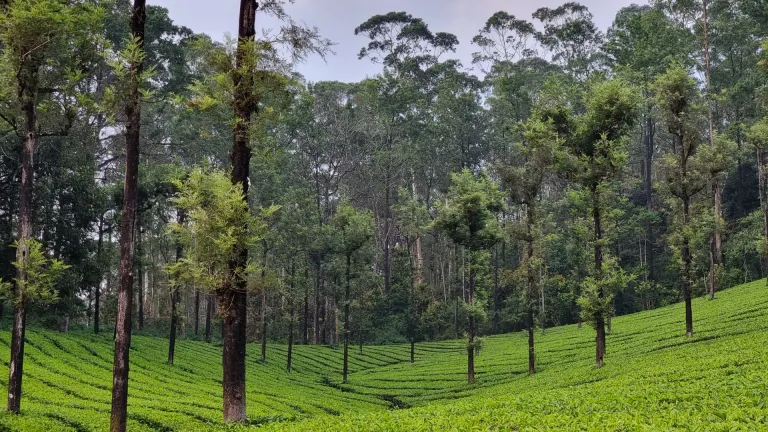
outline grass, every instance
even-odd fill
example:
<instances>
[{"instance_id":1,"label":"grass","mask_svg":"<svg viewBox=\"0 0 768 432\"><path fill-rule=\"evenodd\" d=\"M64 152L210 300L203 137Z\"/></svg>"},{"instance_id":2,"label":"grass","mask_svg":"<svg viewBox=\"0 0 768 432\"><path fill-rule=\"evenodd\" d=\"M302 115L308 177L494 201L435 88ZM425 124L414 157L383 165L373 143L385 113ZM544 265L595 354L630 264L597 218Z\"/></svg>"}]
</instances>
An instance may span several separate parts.
<instances>
[{"instance_id":1,"label":"grass","mask_svg":"<svg viewBox=\"0 0 768 432\"><path fill-rule=\"evenodd\" d=\"M366 346L362 355L351 349L349 384L341 384L341 350L322 346L295 346L292 374L285 372L285 346L270 345L266 364L258 363L260 346L248 346L247 412L251 426L261 426L267 431L374 431L453 430L500 431L530 430L575 431L735 431L768 430L768 291L763 280L721 292L715 301L694 300L695 336L685 338L682 304L613 319L613 333L608 336L605 368L594 370L594 330L570 325L537 333L537 375L528 376L526 334L520 333L485 338L484 347L476 361L477 384L466 385L465 341L417 344L415 364L409 362L409 346ZM0 431L107 431L111 392L112 348L109 336L29 331L26 349L22 416L0 415ZM180 341L175 366L166 366L167 340L136 336L131 351L129 431L198 431L221 430L221 348L198 342ZM0 384L6 386L9 333L0 333Z\"/></svg>"}]
</instances>

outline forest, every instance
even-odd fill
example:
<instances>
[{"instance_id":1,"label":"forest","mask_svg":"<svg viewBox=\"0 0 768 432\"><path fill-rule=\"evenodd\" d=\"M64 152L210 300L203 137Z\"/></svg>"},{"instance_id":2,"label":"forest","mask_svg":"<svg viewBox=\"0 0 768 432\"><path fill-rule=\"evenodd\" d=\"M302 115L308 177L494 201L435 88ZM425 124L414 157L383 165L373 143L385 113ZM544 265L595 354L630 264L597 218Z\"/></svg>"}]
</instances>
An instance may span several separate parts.
<instances>
[{"instance_id":1,"label":"forest","mask_svg":"<svg viewBox=\"0 0 768 432\"><path fill-rule=\"evenodd\" d=\"M448 369L457 394L487 385L500 363L515 361L521 375L556 373L560 363L547 358L560 348L576 350L585 362L568 366L568 385L612 373L612 360L633 363L630 346L658 343L646 333L658 331L682 344L731 334L714 334L719 308L745 320L733 333L765 330L750 313L765 308L755 284L732 288L768 277L768 4L763 0L655 0L621 9L607 29L599 29L588 7L572 1L519 18L503 10L492 14L471 40L460 40L446 28L432 28L428 19L397 11L375 15L347 31L360 47L357 61L376 64L378 73L359 82L309 81L295 70L310 58L333 63L335 42L288 13L293 0L241 0L231 36L199 34L174 22L167 9L138 0L0 0L0 345L8 370L8 417L0 416L0 430L104 430L106 422L89 427L56 412L22 424L27 403L40 404L39 383L61 391L56 377L28 376L27 365L43 374L46 353L61 350L66 365L99 360L91 376L110 376L93 385L98 397L67 389L74 399L97 402L110 430L210 430L202 426L162 426L147 405L134 414L134 373L140 373L139 388L153 389L147 370L165 365L175 371L161 387L206 371L219 387L200 389L199 404L212 393L219 410L215 420L260 426L317 411L295 383L304 379L351 398L349 412L341 399L324 414L365 412L385 403L403 410L449 393L402 394L398 386L370 394L367 385L400 379L369 368L393 366L392 355L428 374ZM278 393L297 394L293 414L246 405L246 395ZM371 427L364 418L350 424L308 423L295 430L360 430ZM379 430L421 430L416 417L402 417ZM764 347L734 335L755 358L767 359ZM459 43L473 47L471 65L454 58ZM604 424L577 430L626 430ZM298 379L281 378L299 364ZM646 315L663 318L640 325ZM634 330L631 342L620 332Z\"/></svg>"}]
</instances>

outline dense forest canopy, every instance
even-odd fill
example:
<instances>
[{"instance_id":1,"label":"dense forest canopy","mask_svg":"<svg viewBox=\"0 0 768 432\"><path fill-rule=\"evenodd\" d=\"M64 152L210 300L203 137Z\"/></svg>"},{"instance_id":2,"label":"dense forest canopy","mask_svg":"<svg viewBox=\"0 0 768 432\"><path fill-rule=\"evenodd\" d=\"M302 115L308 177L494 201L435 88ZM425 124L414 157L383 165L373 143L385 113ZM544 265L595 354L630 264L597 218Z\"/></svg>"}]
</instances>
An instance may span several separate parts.
<instances>
[{"instance_id":1,"label":"dense forest canopy","mask_svg":"<svg viewBox=\"0 0 768 432\"><path fill-rule=\"evenodd\" d=\"M0 0L0 242L1 318L14 321L8 410L19 412L25 324L67 331L73 326L116 335L113 429L126 423L114 414L127 397L128 353L131 332L223 342L226 420L244 421L245 342L259 342L264 361L271 342L289 343L288 371L292 344L344 345L343 380L347 379L347 352L371 344L411 343L447 339L467 337L468 381L474 381L473 357L481 351L483 335L528 330L530 374L535 372L535 331L569 323L590 324L596 331L596 365L611 360L605 345L612 317L685 301L679 332L693 335L697 316L690 300L768 275L768 115L766 103L768 6L761 0L657 0L620 9L609 29L599 29L587 7L573 1L523 17L496 11L471 40L460 40L447 28L432 28L428 19L397 11L375 15L348 31L360 44L359 61L377 63L381 73L359 82L310 82L295 71L297 64L315 55L333 63L333 42L286 14L285 0L241 1L237 36L225 41L175 24L167 9L126 0ZM473 45L472 65L452 57L458 43ZM259 29L262 13L283 23L276 29Z\"/></svg>"}]
</instances>

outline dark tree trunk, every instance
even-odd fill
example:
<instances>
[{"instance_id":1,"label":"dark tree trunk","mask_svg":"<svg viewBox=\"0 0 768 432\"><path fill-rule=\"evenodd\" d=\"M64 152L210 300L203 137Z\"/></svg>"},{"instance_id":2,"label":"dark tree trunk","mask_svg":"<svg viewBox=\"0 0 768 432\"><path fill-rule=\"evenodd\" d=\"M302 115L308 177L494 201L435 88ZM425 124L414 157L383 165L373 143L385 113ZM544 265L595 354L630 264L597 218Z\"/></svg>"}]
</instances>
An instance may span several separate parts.
<instances>
[{"instance_id":1,"label":"dark tree trunk","mask_svg":"<svg viewBox=\"0 0 768 432\"><path fill-rule=\"evenodd\" d=\"M120 284L118 294L114 356L112 400L110 428L110 432L125 432L127 419L129 360L131 337L131 315L132 307L135 221L138 201L138 178L141 108L138 76L142 73L143 66L142 61L130 63L131 76L135 77L130 84L128 103L125 108L125 116L127 120L125 136L126 164L120 245ZM146 0L134 0L133 10L130 27L134 38L138 40L139 49L144 49L144 32L146 17Z\"/></svg>"},{"instance_id":2,"label":"dark tree trunk","mask_svg":"<svg viewBox=\"0 0 768 432\"><path fill-rule=\"evenodd\" d=\"M493 310L492 323L493 333L496 334L499 332L499 318L500 320L499 311L499 306L498 302L499 292L499 261L498 246L495 245L493 253L493 289L492 300Z\"/></svg>"},{"instance_id":3,"label":"dark tree trunk","mask_svg":"<svg viewBox=\"0 0 768 432\"><path fill-rule=\"evenodd\" d=\"M262 363L266 361L267 343L267 297L266 274L268 250L265 242L265 248L263 254L262 268L263 268L261 275L262 280L261 293L261 359L260 357Z\"/></svg>"},{"instance_id":4,"label":"dark tree trunk","mask_svg":"<svg viewBox=\"0 0 768 432\"><path fill-rule=\"evenodd\" d=\"M169 341L168 362L169 366L174 364L175 346L178 321L178 312L177 310L180 299L180 288L177 281L173 286L171 296L171 316ZM185 221L185 212L181 209L177 209L177 216L179 225L183 225ZM181 260L183 256L183 246L179 243L176 247L176 260L177 262Z\"/></svg>"},{"instance_id":5,"label":"dark tree trunk","mask_svg":"<svg viewBox=\"0 0 768 432\"><path fill-rule=\"evenodd\" d=\"M758 148L757 153L760 198L763 214L763 232L765 239L766 249L764 252L768 257L768 149ZM768 286L768 279L766 279L766 283Z\"/></svg>"},{"instance_id":6,"label":"dark tree trunk","mask_svg":"<svg viewBox=\"0 0 768 432\"><path fill-rule=\"evenodd\" d=\"M475 318L472 309L474 302L475 280L475 270L471 260L471 255L470 253L469 272L469 282L468 303L470 306L470 310L468 322L468 344L467 348L468 362L468 383L471 384L475 382L474 356L475 352L475 335L476 331L475 326Z\"/></svg>"},{"instance_id":7,"label":"dark tree trunk","mask_svg":"<svg viewBox=\"0 0 768 432\"><path fill-rule=\"evenodd\" d=\"M246 386L245 362L247 331L246 325L247 313L247 282L240 270L245 268L248 258L248 250L244 247L238 247L229 263L231 281L220 288L218 294L223 330L223 416L225 421L243 423L246 419ZM257 108L257 101L253 91L254 71L245 69L248 62L246 56L254 54L246 52L255 39L255 20L257 5L256 0L241 0L240 5L238 38L234 76L234 105L233 110L235 119L233 147L231 153L232 168L231 179L233 184L241 186L243 190L243 197L247 201L249 177L249 165L251 157L250 136L250 129L252 117Z\"/></svg>"},{"instance_id":8,"label":"dark tree trunk","mask_svg":"<svg viewBox=\"0 0 768 432\"><path fill-rule=\"evenodd\" d=\"M710 300L714 299L717 287L716 271L723 262L722 245L722 237L720 223L723 217L722 206L722 192L719 180L716 178L713 187L715 217L715 229L711 239L710 254L710 275L709 280Z\"/></svg>"},{"instance_id":9,"label":"dark tree trunk","mask_svg":"<svg viewBox=\"0 0 768 432\"><path fill-rule=\"evenodd\" d=\"M309 322L309 283L308 285L309 277L309 272L308 268L305 268L305 276L304 281L308 282L305 286L304 297L303 318L302 337L302 344L307 346L308 342Z\"/></svg>"},{"instance_id":10,"label":"dark tree trunk","mask_svg":"<svg viewBox=\"0 0 768 432\"><path fill-rule=\"evenodd\" d=\"M413 363L415 362L415 342L413 338L411 338L410 343L410 362Z\"/></svg>"},{"instance_id":11,"label":"dark tree trunk","mask_svg":"<svg viewBox=\"0 0 768 432\"><path fill-rule=\"evenodd\" d=\"M287 362L286 369L289 373L291 370L292 354L293 346L294 332L293 328L295 316L294 304L293 300L293 296L295 284L295 273L294 264L291 260L290 271L290 283L289 287L290 291L290 316L288 332Z\"/></svg>"},{"instance_id":12,"label":"dark tree trunk","mask_svg":"<svg viewBox=\"0 0 768 432\"><path fill-rule=\"evenodd\" d=\"M593 209L594 233L595 237L594 250L595 280L599 280L602 275L602 265L603 261L602 248L602 233L599 189L599 185L593 185L591 189L593 201ZM598 311L595 317L596 323L596 367L601 368L604 364L604 357L606 350L605 317L602 311ZM603 299L605 295L601 287L598 291L598 298Z\"/></svg>"},{"instance_id":13,"label":"dark tree trunk","mask_svg":"<svg viewBox=\"0 0 768 432\"><path fill-rule=\"evenodd\" d=\"M94 334L98 334L100 330L100 294L101 282L103 278L103 273L101 270L102 261L101 259L103 247L103 229L104 219L102 214L99 221L99 233L97 245L97 252L96 254L99 267L99 277L96 284L94 292Z\"/></svg>"},{"instance_id":14,"label":"dark tree trunk","mask_svg":"<svg viewBox=\"0 0 768 432\"><path fill-rule=\"evenodd\" d=\"M347 254L346 259L346 282L345 287L344 310L344 328L343 326L344 336L343 361L343 382L347 384L348 378L348 348L350 328L349 325L350 316L349 312L350 308L349 306L350 300L350 282L351 278L350 274L351 264L351 255Z\"/></svg>"},{"instance_id":15,"label":"dark tree trunk","mask_svg":"<svg viewBox=\"0 0 768 432\"><path fill-rule=\"evenodd\" d=\"M25 262L29 256L29 242L32 236L32 217L33 205L32 201L34 176L34 157L38 136L37 112L38 86L39 80L37 67L27 64L22 60L17 76L18 84L20 89L18 94L24 115L25 129L26 134L23 141L21 183L19 191L18 232L19 243L16 253L16 261ZM9 412L19 414L20 410L22 388L25 324L27 301L23 288L14 281L12 296L14 307L14 316L9 367L8 396L7 408ZM17 278L22 281L27 281L28 275L22 270L17 270Z\"/></svg>"},{"instance_id":16,"label":"dark tree trunk","mask_svg":"<svg viewBox=\"0 0 768 432\"><path fill-rule=\"evenodd\" d=\"M536 276L534 266L534 234L533 229L535 222L535 210L532 203L527 203L527 277L528 289L527 298L528 350L529 374L534 374L536 370L535 365L534 318L534 308L536 292Z\"/></svg>"},{"instance_id":17,"label":"dark tree trunk","mask_svg":"<svg viewBox=\"0 0 768 432\"><path fill-rule=\"evenodd\" d=\"M684 266L683 269L683 295L685 303L686 315L686 335L690 338L693 334L692 301L691 297L692 293L691 280L691 275L692 257L690 251L689 240L687 234L683 234L683 244L681 251ZM683 200L683 209L684 225L687 226L690 216L690 197L686 196Z\"/></svg>"},{"instance_id":18,"label":"dark tree trunk","mask_svg":"<svg viewBox=\"0 0 768 432\"><path fill-rule=\"evenodd\" d=\"M138 305L138 329L142 331L144 324L144 274L142 240L142 235L141 216L140 209L137 208L136 223L136 236L135 267L137 269L138 277L137 283Z\"/></svg>"},{"instance_id":19,"label":"dark tree trunk","mask_svg":"<svg viewBox=\"0 0 768 432\"><path fill-rule=\"evenodd\" d=\"M295 317L295 313L293 305L291 305L290 310L290 317L288 331L288 336L287 359L287 371L290 372L291 370L292 357L293 343L293 332L294 334L293 326L293 322Z\"/></svg>"},{"instance_id":20,"label":"dark tree trunk","mask_svg":"<svg viewBox=\"0 0 768 432\"><path fill-rule=\"evenodd\" d=\"M654 149L654 132L655 128L653 120L649 113L646 120L645 133L645 190L646 208L649 213L653 211L653 190L652 177ZM646 260L648 268L648 280L655 281L655 258L653 224L649 219L646 224Z\"/></svg>"},{"instance_id":21,"label":"dark tree trunk","mask_svg":"<svg viewBox=\"0 0 768 432\"><path fill-rule=\"evenodd\" d=\"M194 309L195 307L194 314L194 333L197 337L199 329L199 321L200 299L200 294L199 290L195 290L195 298L194 305L195 303Z\"/></svg>"},{"instance_id":22,"label":"dark tree trunk","mask_svg":"<svg viewBox=\"0 0 768 432\"><path fill-rule=\"evenodd\" d=\"M316 283L315 292L315 304L314 327L314 338L313 343L316 345L320 343L320 330L321 322L320 311L321 307L320 303L321 299L322 283L321 269L322 270L320 259L318 258L316 265L316 270L315 279Z\"/></svg>"},{"instance_id":23,"label":"dark tree trunk","mask_svg":"<svg viewBox=\"0 0 768 432\"><path fill-rule=\"evenodd\" d=\"M390 191L389 166L387 168L385 187L385 209L384 232L384 249L383 254L384 264L384 295L386 296L390 293L391 285L391 241L390 228L391 224L390 219L391 214Z\"/></svg>"},{"instance_id":24,"label":"dark tree trunk","mask_svg":"<svg viewBox=\"0 0 768 432\"><path fill-rule=\"evenodd\" d=\"M206 295L206 309L204 331L204 338L206 343L211 343L211 326L213 311L213 299L210 295Z\"/></svg>"}]
</instances>

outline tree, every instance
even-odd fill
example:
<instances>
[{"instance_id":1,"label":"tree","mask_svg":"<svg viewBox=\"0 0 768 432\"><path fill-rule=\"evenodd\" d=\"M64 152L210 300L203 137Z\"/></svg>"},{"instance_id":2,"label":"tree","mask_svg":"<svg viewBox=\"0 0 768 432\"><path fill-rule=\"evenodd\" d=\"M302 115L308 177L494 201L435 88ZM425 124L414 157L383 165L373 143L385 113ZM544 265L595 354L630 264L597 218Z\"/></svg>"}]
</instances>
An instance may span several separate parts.
<instances>
[{"instance_id":1,"label":"tree","mask_svg":"<svg viewBox=\"0 0 768 432\"><path fill-rule=\"evenodd\" d=\"M543 115L554 123L555 130L565 132L568 136L565 141L566 150L571 156L565 167L565 172L588 191L591 203L592 228L594 257L593 278L600 281L604 261L603 214L605 204L602 193L606 183L618 176L626 158L626 135L634 123L639 99L634 90L622 80L616 79L597 84L592 84L583 98L585 113L574 119L565 107L556 104ZM599 369L604 364L605 346L605 314L598 308L594 317L596 332L596 365ZM606 294L598 285L597 297L602 300Z\"/></svg>"},{"instance_id":2,"label":"tree","mask_svg":"<svg viewBox=\"0 0 768 432\"><path fill-rule=\"evenodd\" d=\"M653 87L655 101L661 112L667 128L673 139L673 154L665 155L663 161L667 186L670 193L681 201L682 207L674 243L680 255L680 271L683 281L682 293L685 301L686 317L686 335L690 338L693 334L693 318L691 302L692 277L691 273L692 257L690 246L691 239L690 224L692 216L691 211L692 198L706 186L706 179L700 162L696 156L700 145L698 110L698 93L695 82L682 67L670 67L670 69L655 80Z\"/></svg>"},{"instance_id":3,"label":"tree","mask_svg":"<svg viewBox=\"0 0 768 432\"><path fill-rule=\"evenodd\" d=\"M351 330L350 312L352 271L352 261L354 257L373 237L373 219L371 214L367 212L360 212L347 203L342 203L338 208L331 221L331 226L333 230L333 241L336 251L344 260L345 281L344 304L344 321L343 382L346 383L348 379L348 347Z\"/></svg>"},{"instance_id":4,"label":"tree","mask_svg":"<svg viewBox=\"0 0 768 432\"><path fill-rule=\"evenodd\" d=\"M475 339L477 331L477 321L481 316L482 308L475 304L475 295L477 271L480 264L481 255L500 240L501 232L497 219L497 213L503 209L503 196L497 185L483 171L477 176L467 169L452 176L453 181L445 204L440 206L438 215L434 222L435 228L446 233L456 244L464 248L468 253L468 263L469 275L467 303L469 309L467 354L468 358L468 381L471 385L475 381L474 358L475 352L479 350L479 345Z\"/></svg>"},{"instance_id":5,"label":"tree","mask_svg":"<svg viewBox=\"0 0 768 432\"><path fill-rule=\"evenodd\" d=\"M174 284L186 283L193 284L203 291L216 294L219 299L219 314L226 320L228 315L233 313L231 305L222 303L222 295L231 295L224 290L232 290L235 283L243 282L241 295L246 295L248 279L257 275L257 265L246 261L233 272L231 262L240 256L241 250L256 245L263 237L267 226L265 220L277 212L277 207L264 208L255 216L251 215L241 184L232 184L223 171L195 169L190 174L188 179L173 181L180 192L173 201L177 207L186 213L187 224L170 223L170 229L183 247L183 257L167 268ZM227 420L232 421L232 407L229 407ZM244 393L234 395L244 402ZM226 338L228 330L224 328Z\"/></svg>"},{"instance_id":6,"label":"tree","mask_svg":"<svg viewBox=\"0 0 768 432\"><path fill-rule=\"evenodd\" d=\"M127 61L130 67L125 76L128 88L124 107L126 120L125 135L125 145L126 161L120 241L120 269L114 357L111 418L110 427L111 432L121 432L126 431L130 343L131 339L131 320L133 289L133 271L135 232L134 227L138 202L138 176L140 144L141 110L141 87L144 76L143 64L144 58L144 33L146 18L146 0L135 0L130 25L133 38L127 49Z\"/></svg>"},{"instance_id":7,"label":"tree","mask_svg":"<svg viewBox=\"0 0 768 432\"><path fill-rule=\"evenodd\" d=\"M41 138L66 135L74 122L76 103L72 95L76 83L84 78L82 73L68 73L68 68L91 65L97 55L98 31L102 17L98 10L91 5L79 3L71 6L67 1L49 0L18 0L3 5L0 15L0 42L3 48L1 69L6 74L2 79L0 117L20 139L22 151L18 209L18 224L16 248L17 276L14 280L12 291L14 302L14 323L11 338L10 372L8 386L8 410L13 413L20 412L27 299L22 291L29 276L24 270L29 267L34 245L32 221L34 208L34 157ZM46 113L55 113L53 117L42 121Z\"/></svg>"},{"instance_id":8,"label":"tree","mask_svg":"<svg viewBox=\"0 0 768 432\"><path fill-rule=\"evenodd\" d=\"M555 165L558 148L561 144L561 139L548 122L535 112L531 119L521 125L523 140L517 147L522 157L522 163L518 166L502 166L500 169L505 188L508 192L512 201L525 207L525 229L515 232L516 236L527 243L527 252L524 263L527 274L526 308L527 316L529 357L529 374L535 374L534 319L534 312L537 305L537 295L539 291L540 257L536 253L538 230L536 219L536 209L542 186Z\"/></svg>"}]
</instances>

